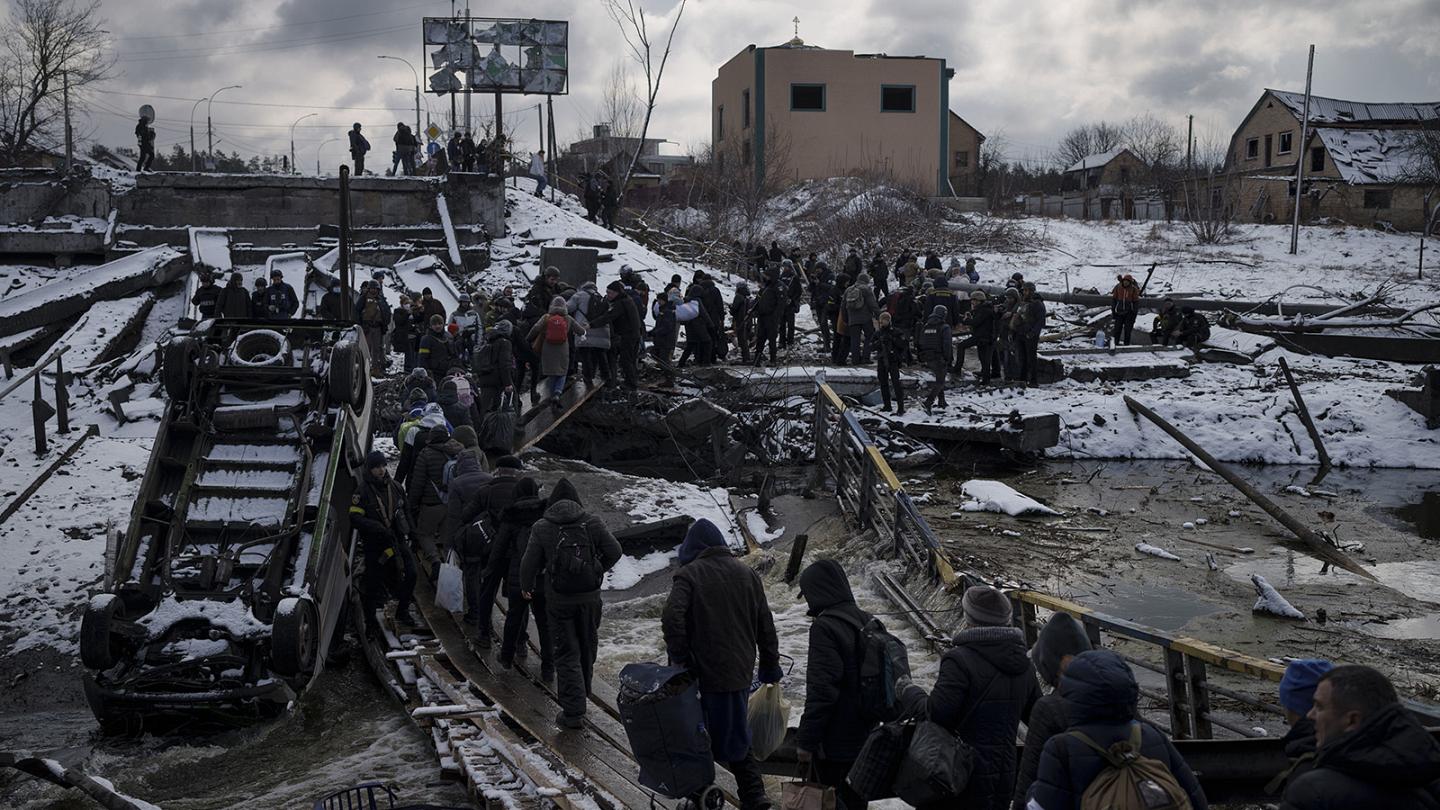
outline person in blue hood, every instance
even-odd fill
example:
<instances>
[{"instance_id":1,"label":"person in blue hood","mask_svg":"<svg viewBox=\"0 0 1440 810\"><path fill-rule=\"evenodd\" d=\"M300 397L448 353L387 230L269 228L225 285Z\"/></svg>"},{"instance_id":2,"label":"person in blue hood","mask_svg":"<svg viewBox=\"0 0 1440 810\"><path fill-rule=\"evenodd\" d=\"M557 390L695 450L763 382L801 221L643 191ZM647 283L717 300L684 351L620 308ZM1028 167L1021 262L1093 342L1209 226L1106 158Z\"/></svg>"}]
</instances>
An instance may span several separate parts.
<instances>
[{"instance_id":1,"label":"person in blue hood","mask_svg":"<svg viewBox=\"0 0 1440 810\"><path fill-rule=\"evenodd\" d=\"M754 570L734 557L721 531L704 517L692 524L679 551L680 569L676 572L662 616L663 639L672 665L683 666L696 673L714 760L726 765L734 775L742 809L757 810L770 806L758 762L750 755L750 734L747 723L747 703L758 660L760 681L776 684L780 679L778 639L763 584Z\"/></svg>"},{"instance_id":2,"label":"person in blue hood","mask_svg":"<svg viewBox=\"0 0 1440 810\"><path fill-rule=\"evenodd\" d=\"M1069 732L1079 732L1104 749L1131 738L1137 728L1140 734L1140 755L1164 763L1187 795L1193 810L1208 810L1207 800L1193 772L1168 738L1155 727L1134 719L1140 689L1127 663L1115 652L1108 650L1090 650L1077 655L1065 669L1060 681L1060 692L1067 702L1070 725ZM1073 733L1055 735L1045 744L1036 781L1030 792L1031 803L1045 810L1079 810L1083 793L1107 765L1101 755Z\"/></svg>"}]
</instances>

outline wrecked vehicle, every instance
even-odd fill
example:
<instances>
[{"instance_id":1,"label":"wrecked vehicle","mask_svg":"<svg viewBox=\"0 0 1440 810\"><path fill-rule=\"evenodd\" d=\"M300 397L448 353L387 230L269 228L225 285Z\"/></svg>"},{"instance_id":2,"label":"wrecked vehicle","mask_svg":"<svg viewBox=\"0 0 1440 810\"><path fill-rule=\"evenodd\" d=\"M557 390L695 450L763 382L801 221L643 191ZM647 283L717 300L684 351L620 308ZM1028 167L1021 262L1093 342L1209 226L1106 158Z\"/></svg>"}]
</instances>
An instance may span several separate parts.
<instances>
[{"instance_id":1,"label":"wrecked vehicle","mask_svg":"<svg viewBox=\"0 0 1440 810\"><path fill-rule=\"evenodd\" d=\"M331 639L341 632L353 550L347 509L371 443L372 397L367 346L355 326L323 321L208 320L166 345L161 376L169 401L128 525L107 554L106 589L89 601L80 626L80 655L86 668L85 689L90 708L108 731L156 730L171 721L239 722L279 713L322 668Z\"/></svg>"}]
</instances>

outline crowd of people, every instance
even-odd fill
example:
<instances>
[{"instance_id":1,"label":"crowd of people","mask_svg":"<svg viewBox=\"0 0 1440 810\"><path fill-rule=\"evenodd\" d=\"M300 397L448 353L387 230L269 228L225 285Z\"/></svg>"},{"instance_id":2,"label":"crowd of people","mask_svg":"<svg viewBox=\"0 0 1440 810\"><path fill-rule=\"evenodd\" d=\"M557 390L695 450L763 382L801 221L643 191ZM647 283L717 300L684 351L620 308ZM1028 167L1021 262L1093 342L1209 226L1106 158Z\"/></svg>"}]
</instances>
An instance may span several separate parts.
<instances>
[{"instance_id":1,"label":"crowd of people","mask_svg":"<svg viewBox=\"0 0 1440 810\"><path fill-rule=\"evenodd\" d=\"M423 150L418 134L405 122L397 122L392 141L391 165L386 174L390 176L412 175L440 176L453 171L484 174L503 171L510 157L503 135L477 141L470 131L454 131L444 144L432 140ZM355 176L364 176L367 156L373 148L369 140L364 136L362 123L356 122L348 133L348 147Z\"/></svg>"}]
</instances>

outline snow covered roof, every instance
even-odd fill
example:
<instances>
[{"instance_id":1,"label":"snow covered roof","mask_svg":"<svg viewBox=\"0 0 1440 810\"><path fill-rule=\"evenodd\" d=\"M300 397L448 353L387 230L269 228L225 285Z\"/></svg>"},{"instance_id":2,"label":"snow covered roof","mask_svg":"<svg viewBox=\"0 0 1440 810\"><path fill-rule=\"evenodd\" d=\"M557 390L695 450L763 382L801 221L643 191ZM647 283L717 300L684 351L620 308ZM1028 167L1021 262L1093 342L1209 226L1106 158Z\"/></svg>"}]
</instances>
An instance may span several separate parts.
<instances>
[{"instance_id":1,"label":"snow covered roof","mask_svg":"<svg viewBox=\"0 0 1440 810\"><path fill-rule=\"evenodd\" d=\"M1083 158L1068 168L1067 172L1083 171L1089 169L1103 167L1116 158L1123 152L1127 151L1123 146L1108 151L1087 156Z\"/></svg>"},{"instance_id":2,"label":"snow covered roof","mask_svg":"<svg viewBox=\"0 0 1440 810\"><path fill-rule=\"evenodd\" d=\"M1310 122L1315 123L1342 124L1356 122L1397 122L1435 120L1440 119L1440 101L1428 102L1369 102L1341 100L1312 95L1310 99ZM1266 89L1269 93L1288 107L1298 120L1304 115L1304 93Z\"/></svg>"},{"instance_id":3,"label":"snow covered roof","mask_svg":"<svg viewBox=\"0 0 1440 810\"><path fill-rule=\"evenodd\" d=\"M1316 133L1320 138L1345 182L1352 184L1392 183L1403 180L1413 160L1413 149L1408 139L1414 135L1414 130L1318 128Z\"/></svg>"}]
</instances>

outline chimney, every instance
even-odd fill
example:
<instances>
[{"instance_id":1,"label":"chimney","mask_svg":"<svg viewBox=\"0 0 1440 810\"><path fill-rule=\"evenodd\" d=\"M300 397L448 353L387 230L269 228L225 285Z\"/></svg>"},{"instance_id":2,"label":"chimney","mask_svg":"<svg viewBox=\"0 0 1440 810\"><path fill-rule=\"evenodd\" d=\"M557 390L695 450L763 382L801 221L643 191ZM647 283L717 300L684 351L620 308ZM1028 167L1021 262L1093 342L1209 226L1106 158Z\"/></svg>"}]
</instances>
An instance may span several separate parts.
<instances>
[{"instance_id":1,"label":"chimney","mask_svg":"<svg viewBox=\"0 0 1440 810\"><path fill-rule=\"evenodd\" d=\"M599 139L608 139L611 135L611 128L609 124L597 124L593 126L594 138Z\"/></svg>"}]
</instances>

